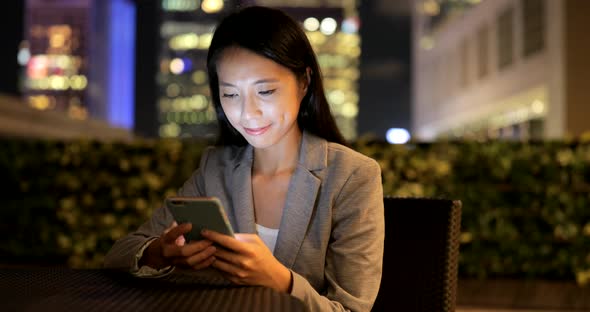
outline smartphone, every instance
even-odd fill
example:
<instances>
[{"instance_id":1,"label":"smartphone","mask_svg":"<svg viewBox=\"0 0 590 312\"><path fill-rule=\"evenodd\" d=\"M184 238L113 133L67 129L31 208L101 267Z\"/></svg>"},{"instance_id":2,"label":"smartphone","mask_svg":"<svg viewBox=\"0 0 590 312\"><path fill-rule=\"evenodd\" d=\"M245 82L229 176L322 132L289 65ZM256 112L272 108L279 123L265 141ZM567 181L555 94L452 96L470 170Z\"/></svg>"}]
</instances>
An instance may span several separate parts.
<instances>
[{"instance_id":1,"label":"smartphone","mask_svg":"<svg viewBox=\"0 0 590 312\"><path fill-rule=\"evenodd\" d=\"M192 231L184 235L187 241L196 241L204 239L200 234L203 229L211 230L234 237L233 230L222 205L219 199L214 197L168 197L165 201L166 206L172 214L175 220L178 224L185 223L192 223Z\"/></svg>"}]
</instances>

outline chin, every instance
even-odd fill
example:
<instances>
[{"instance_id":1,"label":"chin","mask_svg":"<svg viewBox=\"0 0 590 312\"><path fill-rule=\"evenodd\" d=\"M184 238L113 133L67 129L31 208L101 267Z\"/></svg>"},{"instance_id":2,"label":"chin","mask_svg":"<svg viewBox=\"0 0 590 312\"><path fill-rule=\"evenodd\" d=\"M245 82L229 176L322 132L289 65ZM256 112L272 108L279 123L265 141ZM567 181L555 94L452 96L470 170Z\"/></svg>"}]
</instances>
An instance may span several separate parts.
<instances>
[{"instance_id":1,"label":"chin","mask_svg":"<svg viewBox=\"0 0 590 312\"><path fill-rule=\"evenodd\" d=\"M255 140L250 139L246 139L247 142L252 146L257 149L264 149L273 146L275 142L274 142L267 140L259 140L253 139Z\"/></svg>"},{"instance_id":2,"label":"chin","mask_svg":"<svg viewBox=\"0 0 590 312\"><path fill-rule=\"evenodd\" d=\"M249 144L255 148L260 149L264 149L272 146L276 144L277 142L276 138L270 134L256 137L253 137L246 134L245 135L243 134L244 137Z\"/></svg>"}]
</instances>

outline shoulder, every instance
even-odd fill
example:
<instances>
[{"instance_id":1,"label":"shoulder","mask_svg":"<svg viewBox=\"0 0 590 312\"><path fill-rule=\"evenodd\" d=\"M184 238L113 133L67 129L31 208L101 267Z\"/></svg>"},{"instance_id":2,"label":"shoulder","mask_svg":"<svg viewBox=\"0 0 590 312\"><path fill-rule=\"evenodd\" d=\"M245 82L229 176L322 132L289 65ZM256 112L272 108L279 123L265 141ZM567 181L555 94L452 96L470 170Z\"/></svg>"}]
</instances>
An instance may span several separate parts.
<instances>
[{"instance_id":1,"label":"shoulder","mask_svg":"<svg viewBox=\"0 0 590 312\"><path fill-rule=\"evenodd\" d=\"M330 178L345 176L349 175L353 172L360 169L372 169L371 172L380 171L378 163L373 159L350 148L334 142L330 142L323 138L307 132L304 132L302 147L300 154L300 163L310 170L314 171L319 169L325 172L327 171Z\"/></svg>"},{"instance_id":2,"label":"shoulder","mask_svg":"<svg viewBox=\"0 0 590 312\"><path fill-rule=\"evenodd\" d=\"M350 173L355 173L353 172L371 174L380 173L380 167L377 161L363 154L343 145L331 142L327 142L327 163L328 167Z\"/></svg>"}]
</instances>

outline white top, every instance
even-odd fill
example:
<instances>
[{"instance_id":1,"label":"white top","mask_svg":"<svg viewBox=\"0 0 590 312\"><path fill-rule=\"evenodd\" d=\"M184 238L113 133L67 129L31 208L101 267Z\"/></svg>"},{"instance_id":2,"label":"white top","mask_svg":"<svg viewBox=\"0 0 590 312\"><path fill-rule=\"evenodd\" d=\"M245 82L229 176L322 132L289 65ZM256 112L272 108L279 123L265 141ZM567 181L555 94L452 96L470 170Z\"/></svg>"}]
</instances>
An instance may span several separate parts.
<instances>
[{"instance_id":1,"label":"white top","mask_svg":"<svg viewBox=\"0 0 590 312\"><path fill-rule=\"evenodd\" d=\"M279 229L274 229L268 228L258 224L256 224L256 228L259 236L263 241L268 248L274 253L275 248L278 235Z\"/></svg>"}]
</instances>

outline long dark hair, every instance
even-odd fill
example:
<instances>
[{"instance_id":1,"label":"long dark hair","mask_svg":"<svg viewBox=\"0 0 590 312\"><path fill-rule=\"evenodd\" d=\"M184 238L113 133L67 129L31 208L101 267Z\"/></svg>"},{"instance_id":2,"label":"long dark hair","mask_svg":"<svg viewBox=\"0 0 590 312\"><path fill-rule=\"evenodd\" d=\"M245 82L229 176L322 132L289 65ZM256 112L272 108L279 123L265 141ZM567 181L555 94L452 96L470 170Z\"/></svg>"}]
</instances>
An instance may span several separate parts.
<instances>
[{"instance_id":1,"label":"long dark hair","mask_svg":"<svg viewBox=\"0 0 590 312\"><path fill-rule=\"evenodd\" d=\"M329 107L324 91L320 69L311 45L299 23L280 10L257 6L250 6L232 13L223 19L215 31L208 51L207 64L211 96L216 112L220 130L218 144L243 146L248 144L243 137L229 122L221 106L216 64L220 56L225 49L231 47L238 47L246 49L265 57L291 70L298 79L307 79L307 68L311 69L310 79L307 92L302 101L297 119L299 128L329 141L348 145L338 129Z\"/></svg>"}]
</instances>

